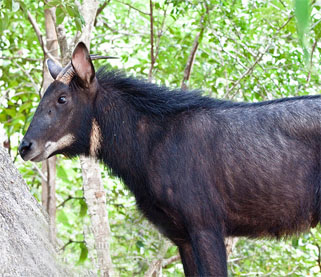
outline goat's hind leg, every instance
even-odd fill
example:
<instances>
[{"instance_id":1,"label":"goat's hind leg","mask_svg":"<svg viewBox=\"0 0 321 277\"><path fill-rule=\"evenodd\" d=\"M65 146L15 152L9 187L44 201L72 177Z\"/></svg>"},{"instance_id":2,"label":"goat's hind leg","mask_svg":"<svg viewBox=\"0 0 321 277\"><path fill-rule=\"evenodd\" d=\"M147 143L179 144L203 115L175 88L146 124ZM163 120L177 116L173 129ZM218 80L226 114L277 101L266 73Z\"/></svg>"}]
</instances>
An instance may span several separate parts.
<instances>
[{"instance_id":1,"label":"goat's hind leg","mask_svg":"<svg viewBox=\"0 0 321 277\"><path fill-rule=\"evenodd\" d=\"M185 276L190 277L198 276L198 273L195 261L195 258L193 254L192 246L190 242L185 242L185 243L180 245L179 247L179 251L184 269Z\"/></svg>"},{"instance_id":2,"label":"goat's hind leg","mask_svg":"<svg viewBox=\"0 0 321 277\"><path fill-rule=\"evenodd\" d=\"M226 251L224 241L224 237L220 231L207 229L194 229L190 234L192 246L193 253L195 260L198 272L198 276L208 277L210 276L223 277L227 277L227 272Z\"/></svg>"}]
</instances>

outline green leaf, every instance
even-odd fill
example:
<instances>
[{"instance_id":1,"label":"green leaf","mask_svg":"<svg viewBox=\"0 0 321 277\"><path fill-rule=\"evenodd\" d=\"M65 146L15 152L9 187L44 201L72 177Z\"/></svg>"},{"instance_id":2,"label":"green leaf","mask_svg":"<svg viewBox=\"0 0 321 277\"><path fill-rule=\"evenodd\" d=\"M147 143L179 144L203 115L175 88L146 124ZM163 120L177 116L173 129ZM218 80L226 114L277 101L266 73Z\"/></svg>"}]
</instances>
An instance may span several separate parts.
<instances>
[{"instance_id":1,"label":"green leaf","mask_svg":"<svg viewBox=\"0 0 321 277\"><path fill-rule=\"evenodd\" d=\"M78 262L77 261L77 265L80 265L84 263L88 256L88 249L86 245L84 244L86 243L81 243L80 246L81 251Z\"/></svg>"},{"instance_id":2,"label":"green leaf","mask_svg":"<svg viewBox=\"0 0 321 277\"><path fill-rule=\"evenodd\" d=\"M62 24L63 21L65 17L65 13L62 7L63 6L58 6L56 9L56 22L58 25Z\"/></svg>"},{"instance_id":3,"label":"green leaf","mask_svg":"<svg viewBox=\"0 0 321 277\"><path fill-rule=\"evenodd\" d=\"M59 210L57 213L57 220L62 223L62 224L66 226L70 226L70 224L68 218L66 214L63 210Z\"/></svg>"},{"instance_id":4,"label":"green leaf","mask_svg":"<svg viewBox=\"0 0 321 277\"><path fill-rule=\"evenodd\" d=\"M144 247L144 243L141 241L139 239L136 243L136 246L139 248L143 248Z\"/></svg>"},{"instance_id":5,"label":"green leaf","mask_svg":"<svg viewBox=\"0 0 321 277\"><path fill-rule=\"evenodd\" d=\"M310 6L310 1L308 0L295 0L294 5L295 16L297 20L297 30L300 43L304 53L304 59L307 64L309 61L309 54L306 37L309 29L309 25L311 16L310 15L311 11Z\"/></svg>"},{"instance_id":6,"label":"green leaf","mask_svg":"<svg viewBox=\"0 0 321 277\"><path fill-rule=\"evenodd\" d=\"M64 168L65 167L59 166L57 169L57 176L63 180L64 182L68 183L69 181L68 176Z\"/></svg>"},{"instance_id":7,"label":"green leaf","mask_svg":"<svg viewBox=\"0 0 321 277\"><path fill-rule=\"evenodd\" d=\"M85 201L81 199L80 201L79 199L80 206L80 210L79 215L80 217L84 217L87 213L87 205Z\"/></svg>"},{"instance_id":8,"label":"green leaf","mask_svg":"<svg viewBox=\"0 0 321 277\"><path fill-rule=\"evenodd\" d=\"M74 11L74 7L70 6L66 6L66 10L67 10L69 16L71 17L75 17L76 16L76 12Z\"/></svg>"},{"instance_id":9,"label":"green leaf","mask_svg":"<svg viewBox=\"0 0 321 277\"><path fill-rule=\"evenodd\" d=\"M82 29L82 23L80 19L81 18L75 17L75 20L77 31L81 31Z\"/></svg>"}]
</instances>

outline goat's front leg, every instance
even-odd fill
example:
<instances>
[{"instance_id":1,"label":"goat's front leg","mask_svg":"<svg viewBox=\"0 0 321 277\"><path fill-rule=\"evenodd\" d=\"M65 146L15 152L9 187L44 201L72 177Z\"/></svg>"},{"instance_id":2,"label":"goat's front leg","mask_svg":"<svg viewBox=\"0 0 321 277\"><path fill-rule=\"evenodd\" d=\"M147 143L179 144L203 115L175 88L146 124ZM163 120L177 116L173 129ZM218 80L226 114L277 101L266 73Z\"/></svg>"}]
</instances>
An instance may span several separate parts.
<instances>
[{"instance_id":1,"label":"goat's front leg","mask_svg":"<svg viewBox=\"0 0 321 277\"><path fill-rule=\"evenodd\" d=\"M226 248L225 250L224 238L221 232L216 230L214 229L195 229L190 233L191 243L196 265L198 272L198 276L208 277L211 276L222 277L226 277L227 275Z\"/></svg>"}]
</instances>

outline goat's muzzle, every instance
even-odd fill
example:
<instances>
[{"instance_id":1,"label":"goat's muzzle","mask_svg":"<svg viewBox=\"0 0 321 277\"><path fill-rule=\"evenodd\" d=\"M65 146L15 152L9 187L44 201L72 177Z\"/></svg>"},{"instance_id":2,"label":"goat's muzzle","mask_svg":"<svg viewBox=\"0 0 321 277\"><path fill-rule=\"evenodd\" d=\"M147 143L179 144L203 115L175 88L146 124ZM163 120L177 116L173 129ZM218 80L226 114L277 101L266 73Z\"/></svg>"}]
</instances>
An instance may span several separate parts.
<instances>
[{"instance_id":1,"label":"goat's muzzle","mask_svg":"<svg viewBox=\"0 0 321 277\"><path fill-rule=\"evenodd\" d=\"M21 156L25 161L30 160L37 160L37 156L41 153L36 153L36 145L37 143L35 141L24 138L20 144L18 149Z\"/></svg>"}]
</instances>

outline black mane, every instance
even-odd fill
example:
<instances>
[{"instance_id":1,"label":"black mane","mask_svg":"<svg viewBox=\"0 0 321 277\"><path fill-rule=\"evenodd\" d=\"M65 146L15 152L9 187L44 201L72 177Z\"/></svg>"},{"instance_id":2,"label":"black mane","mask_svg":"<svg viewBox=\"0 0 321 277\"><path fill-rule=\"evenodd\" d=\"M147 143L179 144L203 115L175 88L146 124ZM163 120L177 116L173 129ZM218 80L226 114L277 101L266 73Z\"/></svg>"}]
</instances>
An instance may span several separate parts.
<instances>
[{"instance_id":1,"label":"black mane","mask_svg":"<svg viewBox=\"0 0 321 277\"><path fill-rule=\"evenodd\" d=\"M133 106L137 110L149 115L160 116L173 114L188 110L203 110L217 108L224 110L225 109L236 108L255 108L268 105L272 105L305 99L320 99L321 95L301 96L252 103L242 102L235 102L227 100L220 100L206 96L202 96L202 92L199 90L170 89L166 87L151 83L146 80L127 76L122 71L110 71L105 67L101 67L97 72L97 79L102 88L117 90L123 98Z\"/></svg>"},{"instance_id":2,"label":"black mane","mask_svg":"<svg viewBox=\"0 0 321 277\"><path fill-rule=\"evenodd\" d=\"M123 72L117 71L107 71L104 66L97 71L97 79L102 88L110 88L118 91L123 98L138 110L146 114L159 116L178 113L186 110L209 109L215 107L222 106L226 107L235 105L235 102L219 100L202 95L200 90L193 90L171 89L148 82L145 80L132 77L127 77Z\"/></svg>"}]
</instances>

